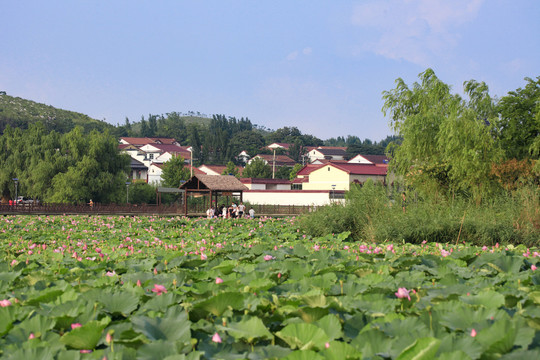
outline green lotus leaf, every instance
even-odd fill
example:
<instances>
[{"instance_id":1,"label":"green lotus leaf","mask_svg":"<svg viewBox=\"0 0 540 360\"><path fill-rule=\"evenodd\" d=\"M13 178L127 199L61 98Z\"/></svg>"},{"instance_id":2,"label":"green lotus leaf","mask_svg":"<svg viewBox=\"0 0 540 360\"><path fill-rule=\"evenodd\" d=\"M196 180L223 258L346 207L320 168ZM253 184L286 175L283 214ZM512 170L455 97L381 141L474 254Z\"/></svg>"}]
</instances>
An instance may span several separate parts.
<instances>
[{"instance_id":1,"label":"green lotus leaf","mask_svg":"<svg viewBox=\"0 0 540 360\"><path fill-rule=\"evenodd\" d=\"M50 347L44 346L39 347L25 348L21 348L9 353L4 358L8 360L49 360L55 358L55 350Z\"/></svg>"},{"instance_id":2,"label":"green lotus leaf","mask_svg":"<svg viewBox=\"0 0 540 360\"><path fill-rule=\"evenodd\" d=\"M284 359L285 360L324 360L325 358L317 353L317 352L310 350L296 350L287 355Z\"/></svg>"},{"instance_id":3,"label":"green lotus leaf","mask_svg":"<svg viewBox=\"0 0 540 360\"><path fill-rule=\"evenodd\" d=\"M70 348L81 350L90 350L94 349L101 337L103 330L110 323L111 319L106 317L99 321L91 321L64 334L60 339L60 341Z\"/></svg>"},{"instance_id":4,"label":"green lotus leaf","mask_svg":"<svg viewBox=\"0 0 540 360\"><path fill-rule=\"evenodd\" d=\"M304 322L308 323L312 323L320 319L325 316L329 313L328 309L321 308L315 307L302 307L298 309L298 313Z\"/></svg>"},{"instance_id":5,"label":"green lotus leaf","mask_svg":"<svg viewBox=\"0 0 540 360\"><path fill-rule=\"evenodd\" d=\"M362 359L361 353L352 346L346 343L342 342L334 341L330 341L327 347L319 353L324 356L325 359L330 360L351 360Z\"/></svg>"},{"instance_id":6,"label":"green lotus leaf","mask_svg":"<svg viewBox=\"0 0 540 360\"><path fill-rule=\"evenodd\" d=\"M285 358L287 355L291 353L291 349L279 346L273 345L266 346L258 346L254 348L250 355L250 359L281 359Z\"/></svg>"},{"instance_id":7,"label":"green lotus leaf","mask_svg":"<svg viewBox=\"0 0 540 360\"><path fill-rule=\"evenodd\" d=\"M151 311L149 310L164 312L173 304L175 304L177 296L171 292L166 293L159 296L156 296L147 301L140 309L145 310Z\"/></svg>"},{"instance_id":8,"label":"green lotus leaf","mask_svg":"<svg viewBox=\"0 0 540 360\"><path fill-rule=\"evenodd\" d=\"M126 316L132 313L138 306L140 301L139 297L130 292L120 291L102 291L97 299L97 301L103 304L105 311L111 314L121 314Z\"/></svg>"},{"instance_id":9,"label":"green lotus leaf","mask_svg":"<svg viewBox=\"0 0 540 360\"><path fill-rule=\"evenodd\" d=\"M397 360L429 360L434 358L440 345L441 340L434 338L430 337L418 338L413 344L412 344L401 352L401 353L397 358Z\"/></svg>"},{"instance_id":10,"label":"green lotus leaf","mask_svg":"<svg viewBox=\"0 0 540 360\"><path fill-rule=\"evenodd\" d=\"M22 272L20 271L14 272L16 271L12 272L0 272L0 283L11 283L13 280L18 279Z\"/></svg>"},{"instance_id":11,"label":"green lotus leaf","mask_svg":"<svg viewBox=\"0 0 540 360\"><path fill-rule=\"evenodd\" d=\"M36 305L42 303L48 303L53 301L64 293L62 292L64 291L55 289L53 290L37 293L32 294L34 295L38 295L34 297L29 297L29 298L26 302L26 304L31 305Z\"/></svg>"},{"instance_id":12,"label":"green lotus leaf","mask_svg":"<svg viewBox=\"0 0 540 360\"><path fill-rule=\"evenodd\" d=\"M20 340L23 341L27 340L29 335L32 333L37 337L40 337L48 332L54 328L56 322L55 319L47 317L37 314L36 314L26 319L16 326L14 330L18 329L22 330ZM13 331L9 334L13 335Z\"/></svg>"},{"instance_id":13,"label":"green lotus leaf","mask_svg":"<svg viewBox=\"0 0 540 360\"><path fill-rule=\"evenodd\" d=\"M330 341L330 339L322 329L313 324L303 323L298 324L290 324L288 325L280 331L275 334L286 342L292 349L298 349L302 350L313 349L320 349L324 348L326 342Z\"/></svg>"},{"instance_id":14,"label":"green lotus leaf","mask_svg":"<svg viewBox=\"0 0 540 360\"><path fill-rule=\"evenodd\" d=\"M235 309L239 309L243 307L244 299L244 295L240 293L234 292L224 292L210 298L209 299L199 303L194 306L195 309L199 309L210 313L216 316L221 316L225 310L230 308Z\"/></svg>"},{"instance_id":15,"label":"green lotus leaf","mask_svg":"<svg viewBox=\"0 0 540 360\"><path fill-rule=\"evenodd\" d=\"M506 353L512 349L516 340L517 330L514 323L508 319L502 319L495 322L490 326L478 331L475 339L483 346L485 352L497 356L499 356Z\"/></svg>"},{"instance_id":16,"label":"green lotus leaf","mask_svg":"<svg viewBox=\"0 0 540 360\"><path fill-rule=\"evenodd\" d=\"M456 350L449 352L441 353L439 357L436 358L439 360L470 360L472 359L468 354L461 350Z\"/></svg>"},{"instance_id":17,"label":"green lotus leaf","mask_svg":"<svg viewBox=\"0 0 540 360\"><path fill-rule=\"evenodd\" d=\"M230 335L236 339L245 339L248 343L252 343L255 338L261 338L271 340L275 337L268 331L262 320L256 317L251 317L249 318L245 318L238 322L231 323L226 326L217 326L217 328L227 332Z\"/></svg>"},{"instance_id":18,"label":"green lotus leaf","mask_svg":"<svg viewBox=\"0 0 540 360\"><path fill-rule=\"evenodd\" d=\"M461 296L460 299L462 302L472 305L480 305L489 308L498 308L502 307L505 303L505 297L501 294L495 291L491 290L487 290L480 293L476 295L466 296Z\"/></svg>"},{"instance_id":19,"label":"green lotus leaf","mask_svg":"<svg viewBox=\"0 0 540 360\"><path fill-rule=\"evenodd\" d=\"M185 355L179 353L177 349L176 342L171 341L158 340L160 341L154 341L150 343L142 345L137 351L137 359L145 360L164 359L171 357L172 360L177 358L174 356L178 356L178 359L185 359Z\"/></svg>"},{"instance_id":20,"label":"green lotus leaf","mask_svg":"<svg viewBox=\"0 0 540 360\"><path fill-rule=\"evenodd\" d=\"M153 318L145 316L134 316L130 318L135 331L144 334L149 340L154 341L160 340L173 341L189 342L191 337L190 327L191 323L188 319L187 313L180 308L176 309L172 308L162 317Z\"/></svg>"},{"instance_id":21,"label":"green lotus leaf","mask_svg":"<svg viewBox=\"0 0 540 360\"><path fill-rule=\"evenodd\" d=\"M326 333L330 340L334 340L343 337L343 332L341 324L339 318L335 315L330 314L318 320L315 324L322 329Z\"/></svg>"},{"instance_id":22,"label":"green lotus leaf","mask_svg":"<svg viewBox=\"0 0 540 360\"><path fill-rule=\"evenodd\" d=\"M370 358L376 355L376 354L383 355L386 357L390 357L390 353L393 344L393 340L381 331L377 329L369 329L361 332L351 343L351 345L361 352L363 357Z\"/></svg>"}]
</instances>

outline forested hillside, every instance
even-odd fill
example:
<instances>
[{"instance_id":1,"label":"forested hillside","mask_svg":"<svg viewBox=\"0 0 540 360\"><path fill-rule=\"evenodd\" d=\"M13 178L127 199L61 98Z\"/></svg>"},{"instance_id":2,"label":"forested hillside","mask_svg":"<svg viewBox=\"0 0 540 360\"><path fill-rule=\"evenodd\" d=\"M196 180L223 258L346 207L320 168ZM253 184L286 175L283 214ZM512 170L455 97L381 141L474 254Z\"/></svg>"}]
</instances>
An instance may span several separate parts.
<instances>
[{"instance_id":1,"label":"forested hillside","mask_svg":"<svg viewBox=\"0 0 540 360\"><path fill-rule=\"evenodd\" d=\"M115 127L101 120L93 119L86 115L77 112L59 109L52 106L39 103L33 101L7 95L5 92L0 92L0 135L8 125L15 128L27 129L30 124L41 122L47 131L55 130L60 133L67 133L77 126L81 126L86 134L93 130L103 131L107 129L111 130Z\"/></svg>"}]
</instances>

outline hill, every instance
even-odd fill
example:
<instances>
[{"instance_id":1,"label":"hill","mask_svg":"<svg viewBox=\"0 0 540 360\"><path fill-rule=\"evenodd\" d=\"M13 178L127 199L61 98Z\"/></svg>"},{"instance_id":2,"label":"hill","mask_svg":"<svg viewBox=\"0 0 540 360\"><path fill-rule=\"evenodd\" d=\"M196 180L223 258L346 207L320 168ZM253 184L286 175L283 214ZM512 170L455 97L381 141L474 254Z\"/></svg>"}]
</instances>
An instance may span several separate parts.
<instances>
[{"instance_id":1,"label":"hill","mask_svg":"<svg viewBox=\"0 0 540 360\"><path fill-rule=\"evenodd\" d=\"M112 131L115 127L103 121L94 119L84 114L56 108L52 106L16 97L9 96L4 92L0 92L0 133L2 133L7 125L27 129L30 123L42 122L49 131L54 130L60 133L65 133L70 131L76 126L82 126L85 132L89 132L94 129L101 131L108 129Z\"/></svg>"}]
</instances>

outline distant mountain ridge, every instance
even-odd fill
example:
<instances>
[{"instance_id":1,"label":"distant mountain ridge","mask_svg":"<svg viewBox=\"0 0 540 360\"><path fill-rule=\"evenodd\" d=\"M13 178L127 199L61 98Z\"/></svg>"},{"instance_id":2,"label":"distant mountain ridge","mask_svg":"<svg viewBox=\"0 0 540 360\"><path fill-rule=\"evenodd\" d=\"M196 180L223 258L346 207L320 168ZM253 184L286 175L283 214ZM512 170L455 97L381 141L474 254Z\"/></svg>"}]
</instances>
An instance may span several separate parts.
<instances>
[{"instance_id":1,"label":"distant mountain ridge","mask_svg":"<svg viewBox=\"0 0 540 360\"><path fill-rule=\"evenodd\" d=\"M114 126L103 121L94 119L85 114L56 108L52 106L25 99L18 97L9 96L4 92L0 92L0 133L2 133L7 125L26 129L31 123L42 122L48 130L54 130L60 133L64 133L68 132L77 126L81 126L85 132L89 132L94 129L101 131L114 129Z\"/></svg>"}]
</instances>

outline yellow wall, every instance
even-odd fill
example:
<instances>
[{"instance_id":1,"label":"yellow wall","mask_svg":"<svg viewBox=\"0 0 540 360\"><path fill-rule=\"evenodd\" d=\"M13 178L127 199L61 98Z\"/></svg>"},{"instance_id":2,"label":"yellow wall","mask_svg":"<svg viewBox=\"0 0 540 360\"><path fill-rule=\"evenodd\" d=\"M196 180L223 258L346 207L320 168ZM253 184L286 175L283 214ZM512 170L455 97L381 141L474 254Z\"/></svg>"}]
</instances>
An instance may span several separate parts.
<instances>
[{"instance_id":1,"label":"yellow wall","mask_svg":"<svg viewBox=\"0 0 540 360\"><path fill-rule=\"evenodd\" d=\"M350 179L348 173L342 170L336 168L332 166L325 166L310 173L308 183L303 183L302 189L307 190L333 190L332 185L336 185L335 190L349 190Z\"/></svg>"}]
</instances>

